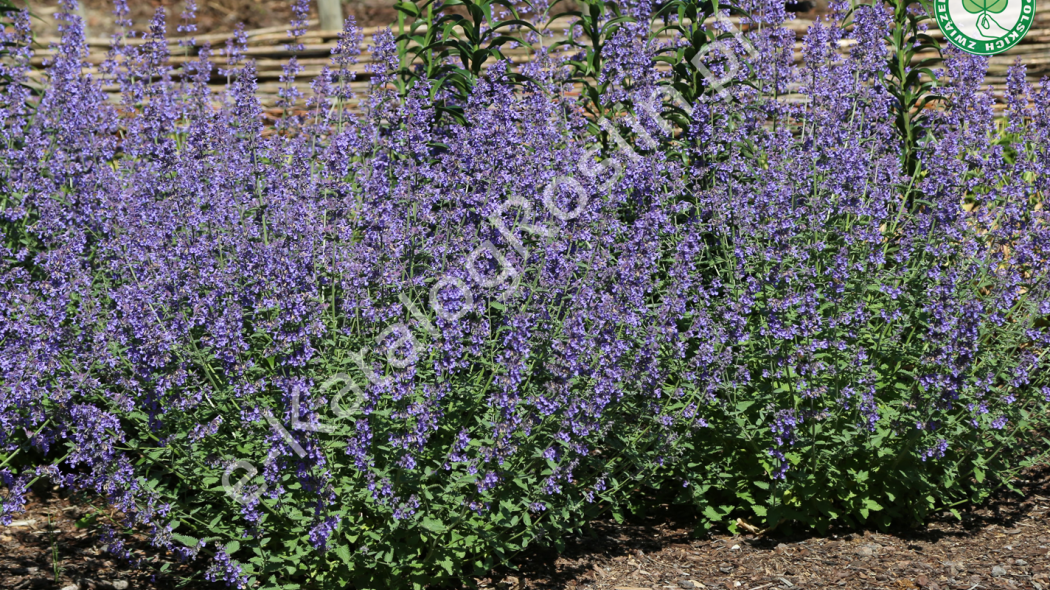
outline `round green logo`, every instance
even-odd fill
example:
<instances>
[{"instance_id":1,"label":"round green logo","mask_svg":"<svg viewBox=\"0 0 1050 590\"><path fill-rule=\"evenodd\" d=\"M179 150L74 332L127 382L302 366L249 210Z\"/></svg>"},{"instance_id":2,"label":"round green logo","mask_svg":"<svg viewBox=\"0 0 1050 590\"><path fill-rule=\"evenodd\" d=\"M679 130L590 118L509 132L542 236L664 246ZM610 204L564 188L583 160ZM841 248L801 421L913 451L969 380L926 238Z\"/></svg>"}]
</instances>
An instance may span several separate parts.
<instances>
[{"instance_id":1,"label":"round green logo","mask_svg":"<svg viewBox=\"0 0 1050 590\"><path fill-rule=\"evenodd\" d=\"M1019 42L1030 29L1035 13L1035 0L935 0L936 18L940 28L950 42L963 50L973 54L984 55L994 55L1010 48Z\"/></svg>"}]
</instances>

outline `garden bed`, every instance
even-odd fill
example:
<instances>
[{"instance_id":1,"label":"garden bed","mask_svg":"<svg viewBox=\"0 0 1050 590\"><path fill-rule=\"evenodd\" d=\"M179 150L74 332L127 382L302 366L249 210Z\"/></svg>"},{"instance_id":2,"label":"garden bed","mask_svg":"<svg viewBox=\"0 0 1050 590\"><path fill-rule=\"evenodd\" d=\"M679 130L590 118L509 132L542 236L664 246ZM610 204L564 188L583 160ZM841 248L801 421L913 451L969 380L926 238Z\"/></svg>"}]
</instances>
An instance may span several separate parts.
<instances>
[{"instance_id":1,"label":"garden bed","mask_svg":"<svg viewBox=\"0 0 1050 590\"><path fill-rule=\"evenodd\" d=\"M751 535L732 536L723 531L700 539L691 538L688 522L671 510L639 523L619 525L606 521L595 524L596 538L572 540L562 556L536 554L522 564L522 572L481 581L495 585L513 575L522 588L577 588L593 590L630 590L676 588L712 588L734 590L809 588L971 590L995 588L1050 588L1050 521L1050 467L1026 473L1023 497L1001 490L990 503L961 510L962 521L947 513L934 518L926 528L885 534L869 530L859 532L839 531L824 537L803 535L762 537Z\"/></svg>"},{"instance_id":2,"label":"garden bed","mask_svg":"<svg viewBox=\"0 0 1050 590\"><path fill-rule=\"evenodd\" d=\"M961 510L962 522L947 514L937 517L924 529L885 534L874 531L830 533L827 537L731 535L724 531L698 538L692 535L688 516L676 509L656 513L644 520L621 524L606 519L593 524L594 537L570 539L561 557L552 552L531 553L518 558L519 572L501 571L475 581L483 588L520 589L574 588L596 590L688 589L769 590L804 588L974 590L996 588L1050 589L1050 466L1026 472L1022 481L1023 498L1003 490L990 503ZM0 586L8 589L76 587L80 590L134 588L163 589L177 587L171 579L128 567L102 551L91 531L75 524L94 510L53 493L36 493L26 511L12 526L0 528ZM194 569L154 550L141 535L138 550L188 575ZM196 579L190 587L204 589L226 587ZM59 570L59 585L55 586L55 565ZM57 550L57 561L52 561L52 549Z\"/></svg>"}]
</instances>

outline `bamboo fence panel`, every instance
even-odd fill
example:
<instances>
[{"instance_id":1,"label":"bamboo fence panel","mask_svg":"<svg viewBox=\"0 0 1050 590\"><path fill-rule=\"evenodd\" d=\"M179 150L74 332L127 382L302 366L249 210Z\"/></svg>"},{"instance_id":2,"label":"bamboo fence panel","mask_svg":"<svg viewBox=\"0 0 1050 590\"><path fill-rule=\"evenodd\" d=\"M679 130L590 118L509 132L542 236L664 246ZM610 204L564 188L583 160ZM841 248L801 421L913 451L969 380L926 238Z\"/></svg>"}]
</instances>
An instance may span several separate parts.
<instances>
[{"instance_id":1,"label":"bamboo fence panel","mask_svg":"<svg viewBox=\"0 0 1050 590\"><path fill-rule=\"evenodd\" d=\"M272 109L277 100L277 94L282 85L279 80L289 58L295 55L303 69L293 85L307 97L311 94L310 85L327 64L340 34L339 30L310 30L298 40L304 45L302 51L292 52L284 46L289 42L286 26L244 31L247 42L246 56L255 60L259 82L257 92L263 106ZM1001 92L1008 68L1019 58L1026 67L1029 80L1038 85L1042 76L1050 76L1050 0L1037 1L1036 16L1031 30L1019 44L1001 54L988 58L987 82ZM176 78L184 64L194 59L201 46L207 43L212 47L214 60L223 61L218 51L233 37L232 33L193 36L194 46L179 45L182 38L175 37L167 39ZM372 61L367 45L381 27L363 28L365 46L357 58L356 79L350 85L360 98L368 92L370 75L365 72L365 65ZM111 42L110 38L88 38L87 72L99 76L98 66L104 61ZM796 33L794 56L796 63L802 63L802 38L813 20L796 19L784 25ZM545 27L549 35L543 38L543 44L548 46L564 38L570 23L568 19L556 19ZM58 39L44 37L37 40L38 48L32 63L41 67L55 52L48 47ZM531 51L527 46L506 49L505 54L513 63L525 63L530 59ZM226 89L226 78L216 74L211 81L210 89L218 101ZM934 23L928 33L935 39L944 39ZM33 80L38 83L45 74L39 67L32 74ZM128 45L138 45L145 42L138 37L124 40ZM844 42L841 48L843 53L850 51L851 42ZM116 93L118 88L112 84L104 86L108 92ZM799 100L801 96L786 96L785 100ZM317 27L319 21L311 20L308 26ZM739 23L739 19L729 19Z\"/></svg>"}]
</instances>

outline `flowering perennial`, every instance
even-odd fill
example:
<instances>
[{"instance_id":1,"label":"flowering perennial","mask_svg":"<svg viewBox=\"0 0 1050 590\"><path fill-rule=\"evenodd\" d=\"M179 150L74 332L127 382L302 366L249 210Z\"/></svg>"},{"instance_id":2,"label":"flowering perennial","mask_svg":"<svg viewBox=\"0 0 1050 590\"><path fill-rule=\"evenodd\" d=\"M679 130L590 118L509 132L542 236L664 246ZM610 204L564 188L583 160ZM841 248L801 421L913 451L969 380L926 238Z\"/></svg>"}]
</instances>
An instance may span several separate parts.
<instances>
[{"instance_id":1,"label":"flowering perennial","mask_svg":"<svg viewBox=\"0 0 1050 590\"><path fill-rule=\"evenodd\" d=\"M893 28L923 22L917 5L839 5L805 35L802 65L792 61L793 39L782 4L745 1L744 36L699 52L731 24L701 25L707 14L684 2L596 2L573 42L543 49L539 32L525 31L536 55L526 66L497 58L450 81L405 65L418 47L389 29L370 39L371 65L357 70L363 35L350 18L330 62L305 98L292 85L302 66L292 59L283 72L280 102L290 113L267 129L242 31L220 50L205 45L177 71L170 65L161 10L135 45L118 35L99 76L87 72L85 39L72 0L63 0L62 31L39 98L29 90L29 16L21 14L4 34L3 74L14 82L0 97L0 291L0 520L21 511L30 481L41 476L118 508L124 519L105 531L108 547L131 560L118 531L138 526L160 547L203 563L204 576L239 588L283 586L389 588L452 581L505 562L532 542L557 546L597 515L667 501L692 504L708 528L731 515L774 526L912 522L958 499L980 498L1031 456L1032 432L1048 422L1050 325L1050 84L1029 87L1022 63L1011 70L1001 119L983 82L984 59L945 48L942 66L919 77L942 97L921 114L900 105L914 78L894 74ZM496 30L501 5L482 2L476 31ZM499 35L465 35L454 43L482 47L498 58ZM297 2L289 50L305 32L306 2ZM373 82L367 96L355 96L348 83L361 74ZM212 97L207 84L217 74L230 79L224 96ZM689 68L694 57L720 79L718 88ZM652 33L660 20L679 36L668 43ZM554 8L536 4L519 16L549 17ZM104 82L120 87L118 101L103 92ZM192 3L179 30L192 32Z\"/></svg>"}]
</instances>

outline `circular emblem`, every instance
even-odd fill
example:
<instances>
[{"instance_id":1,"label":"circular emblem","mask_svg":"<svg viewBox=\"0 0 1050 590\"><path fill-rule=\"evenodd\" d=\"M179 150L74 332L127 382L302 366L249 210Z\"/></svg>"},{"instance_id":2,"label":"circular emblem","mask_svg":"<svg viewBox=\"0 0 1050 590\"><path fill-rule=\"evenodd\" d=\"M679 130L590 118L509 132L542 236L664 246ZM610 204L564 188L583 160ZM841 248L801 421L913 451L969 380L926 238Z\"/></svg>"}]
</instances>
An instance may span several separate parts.
<instances>
[{"instance_id":1,"label":"circular emblem","mask_svg":"<svg viewBox=\"0 0 1050 590\"><path fill-rule=\"evenodd\" d=\"M935 0L936 18L941 30L952 44L969 53L981 55L994 55L1010 48L1019 42L1030 29L1035 13L1035 0Z\"/></svg>"}]
</instances>

